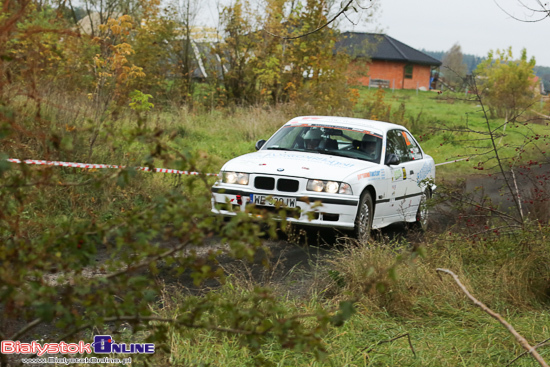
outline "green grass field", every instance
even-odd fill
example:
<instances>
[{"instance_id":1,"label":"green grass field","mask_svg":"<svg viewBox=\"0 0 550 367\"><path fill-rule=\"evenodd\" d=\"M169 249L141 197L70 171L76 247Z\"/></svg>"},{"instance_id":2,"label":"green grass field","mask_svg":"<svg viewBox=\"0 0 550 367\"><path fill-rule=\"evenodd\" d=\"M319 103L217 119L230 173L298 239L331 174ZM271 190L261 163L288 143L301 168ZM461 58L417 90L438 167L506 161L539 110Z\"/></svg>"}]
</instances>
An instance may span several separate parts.
<instances>
[{"instance_id":1,"label":"green grass field","mask_svg":"<svg viewBox=\"0 0 550 367\"><path fill-rule=\"evenodd\" d=\"M438 167L438 176L453 178L457 175L477 174L481 172L473 167L484 161L485 170L491 170L495 163L491 142L486 139L488 127L480 105L471 101L463 94L448 94L438 95L433 92L419 92L408 90L386 90L384 100L391 109L390 118L393 122L404 125L411 130L427 154L431 155L437 164L469 157L468 161ZM236 156L254 151L254 143L260 139L267 139L288 120L299 114L299 110L283 107L277 108L254 108L238 109L232 113L225 111L213 111L209 113L192 114L185 110L164 112L153 118L162 128L176 136L172 143L175 149L185 149L203 152L213 159L215 170L226 161ZM518 124L508 124L503 138L497 137L496 142L501 156L506 163L517 157L516 147L528 144L518 161L540 160L547 142L543 136L548 136L548 125L540 123ZM376 89L361 88L360 93L361 98L354 111L353 117L369 117L364 108L364 102L375 97ZM504 119L489 119L490 126L494 128L504 124ZM541 136L540 141L529 140L537 134ZM538 103L533 108L541 108ZM454 131L458 129L470 131ZM504 131L500 128L496 133Z\"/></svg>"},{"instance_id":2,"label":"green grass field","mask_svg":"<svg viewBox=\"0 0 550 367\"><path fill-rule=\"evenodd\" d=\"M484 161L485 170L490 170L496 164L491 142L487 138L488 126L481 105L473 100L472 96L447 91L440 95L433 92L417 92L413 90L385 90L384 102L391 107L391 116L392 122L404 125L410 130L420 142L423 149L439 163L465 158L471 158L467 161L438 167L438 176L451 178L457 175L465 175L481 173L473 167ZM525 149L515 166L530 160L541 160L547 146L549 129L546 121L539 119L527 110L518 120L523 123L511 124L496 130L494 134L505 133L504 137L497 136L496 143L503 161L507 163L518 157L517 146ZM365 115L364 102L375 98L376 89L362 88L361 99L356 108L356 116ZM494 129L505 124L504 118L491 118L489 109L485 106L489 119L489 125ZM534 103L533 110L540 111L541 103ZM402 117L397 115L402 104ZM540 139L532 140L538 134Z\"/></svg>"}]
</instances>

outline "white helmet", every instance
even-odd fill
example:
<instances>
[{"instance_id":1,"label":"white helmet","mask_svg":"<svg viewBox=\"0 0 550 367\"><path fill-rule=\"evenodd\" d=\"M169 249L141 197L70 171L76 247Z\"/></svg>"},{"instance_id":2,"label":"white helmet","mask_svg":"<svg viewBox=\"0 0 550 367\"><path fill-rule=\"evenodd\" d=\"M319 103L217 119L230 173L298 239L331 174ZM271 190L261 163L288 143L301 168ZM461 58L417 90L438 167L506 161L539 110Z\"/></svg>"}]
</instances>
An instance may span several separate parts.
<instances>
[{"instance_id":1,"label":"white helmet","mask_svg":"<svg viewBox=\"0 0 550 367\"><path fill-rule=\"evenodd\" d=\"M321 130L317 129L311 129L304 135L304 139L307 140L318 140L322 139L322 134Z\"/></svg>"}]
</instances>

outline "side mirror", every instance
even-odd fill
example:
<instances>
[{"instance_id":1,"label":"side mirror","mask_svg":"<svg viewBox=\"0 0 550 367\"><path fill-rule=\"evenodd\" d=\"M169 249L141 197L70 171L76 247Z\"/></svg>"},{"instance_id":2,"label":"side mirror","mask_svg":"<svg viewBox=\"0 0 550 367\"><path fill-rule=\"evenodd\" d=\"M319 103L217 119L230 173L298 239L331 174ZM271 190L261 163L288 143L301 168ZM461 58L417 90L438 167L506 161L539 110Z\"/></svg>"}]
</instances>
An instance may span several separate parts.
<instances>
[{"instance_id":1,"label":"side mirror","mask_svg":"<svg viewBox=\"0 0 550 367\"><path fill-rule=\"evenodd\" d=\"M391 166L392 165L396 165L400 164L400 160L398 156L395 154L391 153L387 155L386 154L385 165Z\"/></svg>"},{"instance_id":2,"label":"side mirror","mask_svg":"<svg viewBox=\"0 0 550 367\"><path fill-rule=\"evenodd\" d=\"M257 150L261 149L261 147L265 144L266 140L262 139L260 140L258 140L255 145L255 149Z\"/></svg>"}]
</instances>

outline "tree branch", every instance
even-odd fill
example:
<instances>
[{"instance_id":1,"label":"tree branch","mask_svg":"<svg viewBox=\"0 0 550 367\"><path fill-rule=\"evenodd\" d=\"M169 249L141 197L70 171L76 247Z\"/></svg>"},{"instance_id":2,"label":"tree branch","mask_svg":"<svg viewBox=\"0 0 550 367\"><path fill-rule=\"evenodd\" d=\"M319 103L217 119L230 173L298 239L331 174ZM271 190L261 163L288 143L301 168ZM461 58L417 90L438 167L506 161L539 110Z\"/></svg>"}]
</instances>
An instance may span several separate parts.
<instances>
[{"instance_id":1,"label":"tree branch","mask_svg":"<svg viewBox=\"0 0 550 367\"><path fill-rule=\"evenodd\" d=\"M540 347L550 345L550 343L548 343L546 342L550 340L550 338L548 338L534 346L535 349ZM528 351L525 351L519 355L511 361L505 366L507 366L511 365L513 363L524 355L528 353Z\"/></svg>"},{"instance_id":2,"label":"tree branch","mask_svg":"<svg viewBox=\"0 0 550 367\"><path fill-rule=\"evenodd\" d=\"M489 207L483 206L482 204L468 200L462 199L459 195L455 195L449 194L448 197L457 201L477 208L493 213L497 214L503 218L507 218L516 222L521 225L523 223L516 218L506 213L496 209Z\"/></svg>"},{"instance_id":3,"label":"tree branch","mask_svg":"<svg viewBox=\"0 0 550 367\"><path fill-rule=\"evenodd\" d=\"M531 8L519 1L519 3L527 9L535 13L541 13L543 14L541 18L535 20L531 20L521 19L511 14L506 10L496 1L494 1L495 3L502 11L513 19L521 22L528 23L534 23L539 22L545 19L546 18L550 17L550 10L545 9L543 4L539 1L537 1L541 7L541 9L540 10Z\"/></svg>"},{"instance_id":4,"label":"tree branch","mask_svg":"<svg viewBox=\"0 0 550 367\"><path fill-rule=\"evenodd\" d=\"M526 351L526 353L530 353L537 361L542 367L549 367L548 365L535 349L535 347L532 347L523 336L522 336L514 329L512 325L507 322L502 316L492 310L480 301L473 297L463 284L460 281L457 275L450 270L441 268L437 268L436 271L445 273L452 276L455 281L461 289L472 302L492 317L494 318L507 328L510 333L515 337L518 342Z\"/></svg>"},{"instance_id":5,"label":"tree branch","mask_svg":"<svg viewBox=\"0 0 550 367\"><path fill-rule=\"evenodd\" d=\"M292 37L286 37L274 34L266 30L263 31L266 32L266 33L274 37L280 38L284 40L291 40L305 37L316 32L317 32L326 27L333 22L341 15L345 12L354 0L349 0L347 4L330 20L324 24L315 29L314 30L301 35Z\"/></svg>"},{"instance_id":6,"label":"tree branch","mask_svg":"<svg viewBox=\"0 0 550 367\"><path fill-rule=\"evenodd\" d=\"M15 340L19 339L19 337L23 335L28 331L39 325L39 324L43 322L42 318L37 318L31 322L11 336L8 340Z\"/></svg>"},{"instance_id":7,"label":"tree branch","mask_svg":"<svg viewBox=\"0 0 550 367\"><path fill-rule=\"evenodd\" d=\"M530 111L540 116L541 117L548 119L550 119L550 116L548 115L543 114L538 112L534 110L532 110Z\"/></svg>"},{"instance_id":8,"label":"tree branch","mask_svg":"<svg viewBox=\"0 0 550 367\"><path fill-rule=\"evenodd\" d=\"M508 189L514 200L515 207L520 217L522 226L524 225L524 219L523 214L520 208L520 204L518 200L517 195L512 188L508 178L506 176L502 162L499 153L498 149L495 142L496 137L494 135L490 125L489 120L486 109L478 89L477 83L475 82L475 78L473 78L473 84L474 90L482 109L487 128L490 134L490 138L493 149L500 171Z\"/></svg>"},{"instance_id":9,"label":"tree branch","mask_svg":"<svg viewBox=\"0 0 550 367\"><path fill-rule=\"evenodd\" d=\"M409 333L406 333L395 337L388 340L381 341L377 343L365 352L367 354L373 350L376 346L386 343L390 343L406 336L408 338L408 342L412 352L415 358L416 358L416 354L413 346L411 340ZM351 360L357 358L355 357L364 351L369 347L364 347L361 351L357 352L355 356Z\"/></svg>"}]
</instances>

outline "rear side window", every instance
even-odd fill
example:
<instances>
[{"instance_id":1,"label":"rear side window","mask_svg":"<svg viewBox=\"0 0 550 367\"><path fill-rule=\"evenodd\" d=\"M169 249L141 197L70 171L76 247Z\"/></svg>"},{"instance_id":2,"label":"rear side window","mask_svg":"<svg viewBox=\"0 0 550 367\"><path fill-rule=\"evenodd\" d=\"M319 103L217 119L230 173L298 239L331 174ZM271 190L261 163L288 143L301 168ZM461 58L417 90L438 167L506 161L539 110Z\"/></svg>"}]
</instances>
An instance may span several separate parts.
<instances>
[{"instance_id":1,"label":"rear side window","mask_svg":"<svg viewBox=\"0 0 550 367\"><path fill-rule=\"evenodd\" d=\"M401 132L405 140L405 143L409 152L409 153L411 160L418 160L423 158L422 152L419 146L409 133L405 131Z\"/></svg>"},{"instance_id":2,"label":"rear side window","mask_svg":"<svg viewBox=\"0 0 550 367\"><path fill-rule=\"evenodd\" d=\"M414 160L422 159L422 153L419 146L409 133L405 131L401 130L389 130L387 136L387 154L391 153L396 154L399 158L401 162L406 162Z\"/></svg>"}]
</instances>

